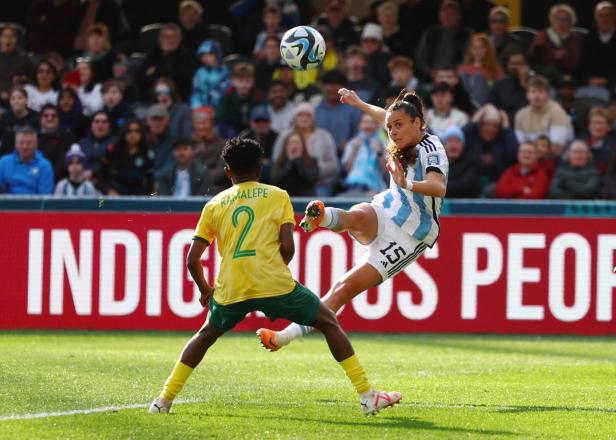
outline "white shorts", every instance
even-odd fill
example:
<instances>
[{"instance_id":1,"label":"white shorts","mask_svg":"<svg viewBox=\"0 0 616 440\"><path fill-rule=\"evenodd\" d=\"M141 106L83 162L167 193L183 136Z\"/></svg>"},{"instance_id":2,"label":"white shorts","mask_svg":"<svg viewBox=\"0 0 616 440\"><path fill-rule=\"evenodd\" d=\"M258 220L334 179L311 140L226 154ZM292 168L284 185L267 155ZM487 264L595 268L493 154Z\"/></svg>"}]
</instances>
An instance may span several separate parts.
<instances>
[{"instance_id":1,"label":"white shorts","mask_svg":"<svg viewBox=\"0 0 616 440\"><path fill-rule=\"evenodd\" d=\"M382 277L383 281L393 277L400 272L423 254L428 245L403 232L400 227L391 220L380 206L371 204L377 215L378 229L376 238L370 243L363 245L367 252L359 259L358 264L366 262L375 267Z\"/></svg>"}]
</instances>

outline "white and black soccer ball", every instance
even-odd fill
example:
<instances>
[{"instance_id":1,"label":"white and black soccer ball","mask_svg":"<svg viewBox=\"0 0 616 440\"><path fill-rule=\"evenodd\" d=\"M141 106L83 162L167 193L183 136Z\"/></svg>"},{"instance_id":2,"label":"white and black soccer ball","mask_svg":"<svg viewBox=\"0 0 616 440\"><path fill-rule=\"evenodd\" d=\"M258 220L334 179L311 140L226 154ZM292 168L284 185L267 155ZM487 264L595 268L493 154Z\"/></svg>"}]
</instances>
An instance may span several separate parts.
<instances>
[{"instance_id":1,"label":"white and black soccer ball","mask_svg":"<svg viewBox=\"0 0 616 440\"><path fill-rule=\"evenodd\" d=\"M281 57L287 65L296 70L304 70L316 68L320 65L324 58L326 49L325 42L321 34L315 29L309 26L297 26L287 31L282 38L280 46Z\"/></svg>"}]
</instances>

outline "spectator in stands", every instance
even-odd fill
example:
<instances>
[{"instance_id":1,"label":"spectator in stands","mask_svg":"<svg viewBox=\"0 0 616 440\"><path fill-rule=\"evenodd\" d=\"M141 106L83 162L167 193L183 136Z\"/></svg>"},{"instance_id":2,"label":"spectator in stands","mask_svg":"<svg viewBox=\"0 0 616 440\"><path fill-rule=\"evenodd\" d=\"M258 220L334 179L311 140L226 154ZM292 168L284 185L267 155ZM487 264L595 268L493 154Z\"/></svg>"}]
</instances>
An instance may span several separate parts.
<instances>
[{"instance_id":1,"label":"spectator in stands","mask_svg":"<svg viewBox=\"0 0 616 440\"><path fill-rule=\"evenodd\" d=\"M78 144L73 144L68 152L66 153L65 160L68 176L57 183L53 195L66 197L85 196L94 196L99 194L94 185L87 178L85 170L85 155Z\"/></svg>"},{"instance_id":2,"label":"spectator in stands","mask_svg":"<svg viewBox=\"0 0 616 440\"><path fill-rule=\"evenodd\" d=\"M271 129L271 121L269 111L266 105L261 105L252 108L250 115L250 127L242 131L238 136L242 138L249 138L258 141L264 149L264 165L269 163L272 153L273 147L278 135L279 134Z\"/></svg>"},{"instance_id":3,"label":"spectator in stands","mask_svg":"<svg viewBox=\"0 0 616 440\"><path fill-rule=\"evenodd\" d=\"M391 79L387 68L387 64L392 55L383 47L383 32L380 26L373 23L367 23L364 27L361 36L361 49L367 56L367 61L366 74L380 84L388 84Z\"/></svg>"},{"instance_id":4,"label":"spectator in stands","mask_svg":"<svg viewBox=\"0 0 616 440\"><path fill-rule=\"evenodd\" d=\"M358 135L349 141L345 148L341 161L346 176L344 182L344 195L373 195L387 189L383 176L387 174L386 162L384 155L385 149L385 139L380 136L378 123L368 114L362 114L358 128Z\"/></svg>"},{"instance_id":5,"label":"spectator in stands","mask_svg":"<svg viewBox=\"0 0 616 440\"><path fill-rule=\"evenodd\" d=\"M612 200L616 200L616 150L614 150L610 159L608 163L606 173L603 178L602 189L602 197L606 199Z\"/></svg>"},{"instance_id":6,"label":"spectator in stands","mask_svg":"<svg viewBox=\"0 0 616 440\"><path fill-rule=\"evenodd\" d=\"M145 139L145 130L139 121L131 118L123 127L116 143L110 145L107 151L101 159L102 163L100 180L104 193L111 196L124 195L148 195L152 194L153 184L154 152L148 148Z\"/></svg>"},{"instance_id":7,"label":"spectator in stands","mask_svg":"<svg viewBox=\"0 0 616 440\"><path fill-rule=\"evenodd\" d=\"M494 50L491 44L490 40L486 34L479 33L472 36L469 42L468 51L464 63L457 69L462 83L466 89L474 105L479 107L487 101L489 90L495 81L504 78L504 73L495 56Z\"/></svg>"},{"instance_id":8,"label":"spectator in stands","mask_svg":"<svg viewBox=\"0 0 616 440\"><path fill-rule=\"evenodd\" d=\"M428 111L426 115L426 122L433 133L440 137L449 127L454 126L463 127L468 121L468 115L459 109L453 106L454 97L452 88L445 82L436 84L431 93L431 98L432 106Z\"/></svg>"},{"instance_id":9,"label":"spectator in stands","mask_svg":"<svg viewBox=\"0 0 616 440\"><path fill-rule=\"evenodd\" d=\"M221 154L225 141L214 131L214 122L215 114L213 108L204 106L193 110L193 138L196 148L196 158L209 169L212 180L212 186L209 194L214 195L225 189L230 187L231 183L226 174L224 169L226 165L222 159Z\"/></svg>"},{"instance_id":10,"label":"spectator in stands","mask_svg":"<svg viewBox=\"0 0 616 440\"><path fill-rule=\"evenodd\" d=\"M75 142L75 138L73 134L64 130L60 125L59 112L59 108L52 104L45 104L41 110L40 117L40 130L38 138L38 150L49 160L52 165L54 173L54 181L58 181L66 176L65 156L71 145Z\"/></svg>"},{"instance_id":11,"label":"spectator in stands","mask_svg":"<svg viewBox=\"0 0 616 440\"><path fill-rule=\"evenodd\" d=\"M466 50L468 42L472 34L472 30L460 24L461 18L460 4L454 0L444 0L441 4L439 10L439 20L440 24L429 28L422 34L421 39L418 46L416 58L416 67L421 78L428 78L433 70L440 66L447 65L457 66L462 63Z\"/></svg>"},{"instance_id":12,"label":"spectator in stands","mask_svg":"<svg viewBox=\"0 0 616 440\"><path fill-rule=\"evenodd\" d=\"M447 83L452 88L454 96L453 106L461 110L469 115L474 113L476 108L474 104L471 101L469 94L461 83L456 68L450 65L439 66L434 72L433 79L433 84ZM420 95L425 96L429 96L429 91L427 92L421 91Z\"/></svg>"},{"instance_id":13,"label":"spectator in stands","mask_svg":"<svg viewBox=\"0 0 616 440\"><path fill-rule=\"evenodd\" d=\"M292 130L287 132L286 136L282 139L280 152L273 162L270 178L272 184L278 186L286 191L292 196L311 196L315 195L315 185L319 176L319 170L317 161L308 154L304 138L299 132Z\"/></svg>"},{"instance_id":14,"label":"spectator in stands","mask_svg":"<svg viewBox=\"0 0 616 440\"><path fill-rule=\"evenodd\" d=\"M537 149L537 158L538 166L543 169L546 173L550 182L554 176L558 163L557 159L554 155L552 149L552 145L549 137L545 135L541 135L536 139L534 143Z\"/></svg>"},{"instance_id":15,"label":"spectator in stands","mask_svg":"<svg viewBox=\"0 0 616 440\"><path fill-rule=\"evenodd\" d=\"M86 58L78 58L76 61L76 68L79 75L80 84L76 91L83 106L83 113L85 116L90 117L96 112L102 109L104 105L102 94L102 85L94 80L91 62Z\"/></svg>"},{"instance_id":16,"label":"spectator in stands","mask_svg":"<svg viewBox=\"0 0 616 440\"><path fill-rule=\"evenodd\" d=\"M393 1L383 1L377 8L377 23L382 27L383 42L391 54L412 57L415 51L406 27L402 28L399 26L398 15L398 4Z\"/></svg>"},{"instance_id":17,"label":"spectator in stands","mask_svg":"<svg viewBox=\"0 0 616 440\"><path fill-rule=\"evenodd\" d=\"M98 83L105 82L113 77L113 67L116 57L116 53L112 48L108 27L102 23L95 23L89 27L87 34L86 47L82 56L89 59L91 64L93 75L93 82Z\"/></svg>"},{"instance_id":18,"label":"spectator in stands","mask_svg":"<svg viewBox=\"0 0 616 440\"><path fill-rule=\"evenodd\" d=\"M225 131L225 137L229 137L238 133L248 127L249 123L249 115L252 108L258 105L265 104L265 100L263 95L259 90L254 87L255 82L254 75L254 67L247 63L239 63L233 67L231 82L231 86L222 97L216 112L216 123L221 129Z\"/></svg>"},{"instance_id":19,"label":"spectator in stands","mask_svg":"<svg viewBox=\"0 0 616 440\"><path fill-rule=\"evenodd\" d=\"M573 139L573 129L568 115L559 104L549 98L549 81L545 78L540 76L536 76L529 79L528 86L527 97L529 105L519 110L515 117L515 131L519 142L533 142L540 134L547 134L550 138L555 153L558 157L567 143Z\"/></svg>"},{"instance_id":20,"label":"spectator in stands","mask_svg":"<svg viewBox=\"0 0 616 440\"><path fill-rule=\"evenodd\" d=\"M514 132L510 125L509 119L504 111L500 111L491 104L486 104L475 113L471 122L462 128L465 135L465 151L479 166L479 177L484 196L489 197L493 196L494 190L494 184L505 170L516 162L517 156L518 143Z\"/></svg>"},{"instance_id":21,"label":"spectator in stands","mask_svg":"<svg viewBox=\"0 0 616 440\"><path fill-rule=\"evenodd\" d=\"M359 31L356 17L348 16L348 4L346 0L326 0L325 5L325 12L319 15L313 25L326 27L331 33L333 37L335 47L342 51L346 50L346 48L352 45L357 45L359 42Z\"/></svg>"},{"instance_id":22,"label":"spectator in stands","mask_svg":"<svg viewBox=\"0 0 616 440\"><path fill-rule=\"evenodd\" d=\"M332 70L342 67L339 65L342 58L343 51L336 47L334 43L333 35L328 28L320 25L317 29L322 36L325 42L326 52L322 62L318 70L323 73Z\"/></svg>"},{"instance_id":23,"label":"spectator in stands","mask_svg":"<svg viewBox=\"0 0 616 440\"><path fill-rule=\"evenodd\" d=\"M522 108L528 105L527 94L528 81L531 75L531 72L525 60L524 54L520 52L514 52L509 55L507 66L507 75L502 79L496 81L490 91L487 102L494 105L498 108L504 110L507 114L509 119L513 121L517 112Z\"/></svg>"},{"instance_id":24,"label":"spectator in stands","mask_svg":"<svg viewBox=\"0 0 616 440\"><path fill-rule=\"evenodd\" d=\"M137 83L141 93L142 100L147 101L154 82L160 77L167 77L173 80L176 84L182 100L186 101L190 95L191 80L194 68L193 56L181 46L182 38L181 29L175 23L167 23L160 30L158 47L149 52L136 73Z\"/></svg>"},{"instance_id":25,"label":"spectator in stands","mask_svg":"<svg viewBox=\"0 0 616 440\"><path fill-rule=\"evenodd\" d=\"M343 87L349 86L344 75L336 69L325 73L322 79L322 87L324 94L324 98L316 108L316 115L315 120L318 127L325 130L332 135L337 147L337 151L341 153L344 149L346 144L355 134L357 129L361 114L358 110L345 103L341 103L338 91ZM353 84L359 84L355 82Z\"/></svg>"},{"instance_id":26,"label":"spectator in stands","mask_svg":"<svg viewBox=\"0 0 616 440\"><path fill-rule=\"evenodd\" d=\"M102 157L108 149L109 145L113 144L116 140L111 131L111 123L110 118L105 111L98 111L93 114L91 120L90 129L84 138L79 140L79 144L85 156L85 165L87 178L92 180L100 175L101 161Z\"/></svg>"},{"instance_id":27,"label":"spectator in stands","mask_svg":"<svg viewBox=\"0 0 616 440\"><path fill-rule=\"evenodd\" d=\"M606 172L608 163L613 153L616 152L616 136L612 130L612 123L608 109L600 107L594 107L589 112L587 132L580 137L590 146L595 165L599 170L601 174Z\"/></svg>"},{"instance_id":28,"label":"spectator in stands","mask_svg":"<svg viewBox=\"0 0 616 440\"><path fill-rule=\"evenodd\" d=\"M328 131L318 127L315 122L315 110L309 103L302 103L297 105L294 111L294 119L293 128L284 132L280 133L273 150L272 159L278 158L282 150L284 140L292 130L298 131L303 136L308 154L317 161L319 169L319 178L315 186L315 191L317 196L329 196L333 195L335 186L339 175L339 167L335 141L332 135Z\"/></svg>"},{"instance_id":29,"label":"spectator in stands","mask_svg":"<svg viewBox=\"0 0 616 440\"><path fill-rule=\"evenodd\" d=\"M52 167L50 163L37 148L37 133L31 127L22 127L16 132L15 151L0 158L0 193L19 194L36 194L43 195L52 193L54 181Z\"/></svg>"},{"instance_id":30,"label":"spectator in stands","mask_svg":"<svg viewBox=\"0 0 616 440\"><path fill-rule=\"evenodd\" d=\"M115 134L119 133L124 127L127 120L135 118L135 115L124 98L124 85L122 82L115 80L107 80L102 86L103 99L104 105L103 110L110 116L112 133Z\"/></svg>"},{"instance_id":31,"label":"spectator in stands","mask_svg":"<svg viewBox=\"0 0 616 440\"><path fill-rule=\"evenodd\" d=\"M173 164L172 147L176 139L171 136L169 128L170 120L170 116L168 110L162 104L153 104L148 110L146 120L146 132L145 141L148 148L154 155L154 166L153 170L155 179L159 177L165 168Z\"/></svg>"},{"instance_id":32,"label":"spectator in stands","mask_svg":"<svg viewBox=\"0 0 616 440\"><path fill-rule=\"evenodd\" d=\"M109 40L113 42L114 48L121 52L127 49L130 45L130 35L129 22L132 26L133 22L128 20L125 14L125 10L128 2L118 2L115 0L99 0L97 1L80 2L80 9L81 20L79 24L79 29L73 43L73 48L77 51L85 49L87 45L88 31L94 23L103 23L108 27Z\"/></svg>"},{"instance_id":33,"label":"spectator in stands","mask_svg":"<svg viewBox=\"0 0 616 440\"><path fill-rule=\"evenodd\" d=\"M344 62L344 68L346 76L344 84L357 93L363 101L371 103L376 103L381 93L381 85L373 78L367 74L367 70L368 58L359 46L351 46L345 51ZM328 71L326 75L332 75Z\"/></svg>"},{"instance_id":34,"label":"spectator in stands","mask_svg":"<svg viewBox=\"0 0 616 440\"><path fill-rule=\"evenodd\" d=\"M291 127L293 119L293 112L295 105L289 101L289 94L287 87L281 82L277 80L273 80L269 86L267 99L269 104L268 107L271 119L271 127L275 132L279 133Z\"/></svg>"},{"instance_id":35,"label":"spectator in stands","mask_svg":"<svg viewBox=\"0 0 616 440\"><path fill-rule=\"evenodd\" d=\"M588 125L588 113L590 110L590 104L586 101L576 97L577 91L577 83L574 77L568 74L564 74L559 80L557 84L557 101L566 113L568 114L575 134L578 135L584 131Z\"/></svg>"},{"instance_id":36,"label":"spectator in stands","mask_svg":"<svg viewBox=\"0 0 616 440\"><path fill-rule=\"evenodd\" d=\"M10 108L0 116L0 155L11 153L13 151L15 140L15 133L18 129L27 126L38 131L39 121L39 113L27 107L28 95L26 91L23 87L16 85L11 88L9 92L9 102Z\"/></svg>"},{"instance_id":37,"label":"spectator in stands","mask_svg":"<svg viewBox=\"0 0 616 440\"><path fill-rule=\"evenodd\" d=\"M189 105L181 101L175 84L170 78L160 77L154 84L153 91L155 102L165 107L169 113L169 133L171 137L175 139L184 138L190 138L192 135L192 113Z\"/></svg>"},{"instance_id":38,"label":"spectator in stands","mask_svg":"<svg viewBox=\"0 0 616 440\"><path fill-rule=\"evenodd\" d=\"M210 173L207 167L195 159L195 153L193 144L191 139L180 139L173 143L173 150L174 164L168 168L156 179L155 190L157 195L168 196L172 196L176 198L184 198L188 196L202 196L208 194L212 184Z\"/></svg>"},{"instance_id":39,"label":"spectator in stands","mask_svg":"<svg viewBox=\"0 0 616 440\"><path fill-rule=\"evenodd\" d=\"M537 166L537 153L536 148L531 142L522 142L519 147L518 152L518 163L507 169L500 177L496 185L496 197L501 198L530 199L543 199L548 191L549 184L547 175L541 168Z\"/></svg>"},{"instance_id":40,"label":"spectator in stands","mask_svg":"<svg viewBox=\"0 0 616 440\"><path fill-rule=\"evenodd\" d=\"M210 38L210 33L202 19L203 12L203 8L199 2L195 0L182 0L179 5L178 16L178 20L182 35L182 45L188 53L193 54L196 52L199 46L205 39Z\"/></svg>"},{"instance_id":41,"label":"spectator in stands","mask_svg":"<svg viewBox=\"0 0 616 440\"><path fill-rule=\"evenodd\" d=\"M577 20L576 12L568 5L563 3L552 6L549 13L550 26L537 34L528 51L529 60L538 72L549 78L553 82L557 81L561 74L565 73L576 75L580 67L583 39L581 34L571 31Z\"/></svg>"},{"instance_id":42,"label":"spectator in stands","mask_svg":"<svg viewBox=\"0 0 616 440\"><path fill-rule=\"evenodd\" d=\"M410 90L417 90L419 86L419 80L414 75L413 61L409 58L405 56L394 56L388 63L388 68L392 79L389 85L395 87L406 88Z\"/></svg>"},{"instance_id":43,"label":"spectator in stands","mask_svg":"<svg viewBox=\"0 0 616 440\"><path fill-rule=\"evenodd\" d=\"M268 90L270 84L280 67L282 63L280 51L280 39L275 35L270 35L265 38L264 45L262 52L264 54L262 59L255 64L255 87L264 92ZM316 80L319 72L318 68L304 71L305 73L314 73L314 79L307 78L313 84Z\"/></svg>"},{"instance_id":44,"label":"spectator in stands","mask_svg":"<svg viewBox=\"0 0 616 440\"><path fill-rule=\"evenodd\" d=\"M72 134L75 139L81 138L84 134L89 122L88 118L83 115L83 108L76 91L72 88L68 87L64 87L60 92L58 98L57 107L59 112L60 122L60 128L65 132Z\"/></svg>"},{"instance_id":45,"label":"spectator in stands","mask_svg":"<svg viewBox=\"0 0 616 440\"><path fill-rule=\"evenodd\" d=\"M503 68L507 66L508 61L511 54L521 51L522 47L519 38L509 32L510 16L509 8L501 6L495 6L490 10L489 17L489 38L495 52L496 58L499 63Z\"/></svg>"},{"instance_id":46,"label":"spectator in stands","mask_svg":"<svg viewBox=\"0 0 616 440\"><path fill-rule=\"evenodd\" d=\"M278 80L284 84L287 88L290 99L295 105L303 102L307 102L314 106L318 105L322 98L321 90L313 84L311 84L302 89L298 88L296 81L295 83L296 72L287 65L286 64L282 64L274 77L275 80Z\"/></svg>"},{"instance_id":47,"label":"spectator in stands","mask_svg":"<svg viewBox=\"0 0 616 440\"><path fill-rule=\"evenodd\" d=\"M25 84L34 73L34 69L29 57L22 50L17 47L18 36L15 28L9 24L5 24L0 30L0 101L8 101L9 97L9 91L13 85L20 85Z\"/></svg>"},{"instance_id":48,"label":"spectator in stands","mask_svg":"<svg viewBox=\"0 0 616 440\"><path fill-rule=\"evenodd\" d=\"M56 71L50 62L46 61L42 61L37 65L35 80L34 84L26 84L24 87L28 95L28 107L36 111L40 111L43 105L50 103L54 104L57 102L58 92L58 79Z\"/></svg>"},{"instance_id":49,"label":"spectator in stands","mask_svg":"<svg viewBox=\"0 0 616 440\"><path fill-rule=\"evenodd\" d=\"M447 198L474 198L478 196L480 189L480 168L479 163L465 148L465 137L463 132L458 126L453 126L445 131L442 138L449 162L449 172L447 180Z\"/></svg>"},{"instance_id":50,"label":"spectator in stands","mask_svg":"<svg viewBox=\"0 0 616 440\"><path fill-rule=\"evenodd\" d=\"M282 18L282 14L280 8L274 4L268 4L263 10L262 17L264 29L258 33L256 39L252 54L256 60L262 60L266 59L265 45L267 37L277 37L280 39L284 33L281 26Z\"/></svg>"},{"instance_id":51,"label":"spectator in stands","mask_svg":"<svg viewBox=\"0 0 616 440\"><path fill-rule=\"evenodd\" d=\"M228 67L223 63L222 56L222 52L219 43L215 40L211 39L207 39L198 47L197 54L201 63L201 67L196 70L192 80L192 92L190 100L192 109L204 106L218 106L223 95L230 85L230 73Z\"/></svg>"},{"instance_id":52,"label":"spectator in stands","mask_svg":"<svg viewBox=\"0 0 616 440\"><path fill-rule=\"evenodd\" d=\"M616 59L614 55L616 52L616 8L612 2L608 1L601 1L596 6L594 11L595 27L593 27L585 38L582 53L582 60L581 65L583 78L588 85L598 87L606 87L616 85Z\"/></svg>"},{"instance_id":53,"label":"spectator in stands","mask_svg":"<svg viewBox=\"0 0 616 440\"><path fill-rule=\"evenodd\" d=\"M65 57L69 56L73 48L73 40L77 33L77 28L79 25L79 20L80 8L79 3L65 0L56 1L42 0L32 0L26 20L27 36L27 50L40 54L44 54L55 50Z\"/></svg>"},{"instance_id":54,"label":"spectator in stands","mask_svg":"<svg viewBox=\"0 0 616 440\"><path fill-rule=\"evenodd\" d=\"M591 199L597 196L599 181L599 172L592 162L592 154L588 145L584 141L576 140L571 143L564 155L564 163L557 169L549 189L548 198L565 199Z\"/></svg>"}]
</instances>

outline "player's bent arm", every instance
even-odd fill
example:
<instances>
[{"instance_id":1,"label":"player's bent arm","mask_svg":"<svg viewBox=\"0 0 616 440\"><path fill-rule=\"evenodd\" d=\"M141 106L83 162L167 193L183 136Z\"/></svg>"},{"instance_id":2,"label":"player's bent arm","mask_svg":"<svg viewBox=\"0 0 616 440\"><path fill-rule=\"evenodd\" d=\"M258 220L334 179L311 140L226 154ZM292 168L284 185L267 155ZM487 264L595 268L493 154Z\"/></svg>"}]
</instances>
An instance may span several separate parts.
<instances>
[{"instance_id":1,"label":"player's bent arm","mask_svg":"<svg viewBox=\"0 0 616 440\"><path fill-rule=\"evenodd\" d=\"M445 176L439 172L435 171L429 171L426 175L426 179L421 181L412 181L412 191L423 195L441 198L445 197L446 191L446 185Z\"/></svg>"},{"instance_id":2,"label":"player's bent arm","mask_svg":"<svg viewBox=\"0 0 616 440\"><path fill-rule=\"evenodd\" d=\"M203 267L201 263L201 257L209 245L209 241L196 237L193 240L187 256L187 267L193 279L197 285L201 294L200 303L205 307L212 293L212 289L204 277Z\"/></svg>"},{"instance_id":3,"label":"player's bent arm","mask_svg":"<svg viewBox=\"0 0 616 440\"><path fill-rule=\"evenodd\" d=\"M359 97L355 91L344 88L340 88L339 93L341 102L346 103L356 108L369 115L376 121L380 124L384 124L385 122L386 111L384 109L374 105L369 104L365 102Z\"/></svg>"},{"instance_id":4,"label":"player's bent arm","mask_svg":"<svg viewBox=\"0 0 616 440\"><path fill-rule=\"evenodd\" d=\"M294 224L290 223L286 223L281 226L280 231L279 237L280 241L280 252L282 257L285 264L288 264L292 259L294 255L295 249L293 237Z\"/></svg>"}]
</instances>

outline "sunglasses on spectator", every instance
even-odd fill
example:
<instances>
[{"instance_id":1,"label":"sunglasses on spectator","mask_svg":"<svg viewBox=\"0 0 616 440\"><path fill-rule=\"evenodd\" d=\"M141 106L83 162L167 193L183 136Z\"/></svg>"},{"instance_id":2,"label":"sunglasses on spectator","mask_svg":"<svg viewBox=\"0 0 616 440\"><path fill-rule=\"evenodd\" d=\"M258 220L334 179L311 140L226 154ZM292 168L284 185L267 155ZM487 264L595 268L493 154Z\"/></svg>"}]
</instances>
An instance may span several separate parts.
<instances>
[{"instance_id":1,"label":"sunglasses on spectator","mask_svg":"<svg viewBox=\"0 0 616 440\"><path fill-rule=\"evenodd\" d=\"M171 89L167 87L161 87L155 89L155 94L158 95L170 95L171 93Z\"/></svg>"},{"instance_id":2,"label":"sunglasses on spectator","mask_svg":"<svg viewBox=\"0 0 616 440\"><path fill-rule=\"evenodd\" d=\"M91 58L89 57L79 57L75 59L75 62L78 63L84 62L85 63L89 63L91 62Z\"/></svg>"}]
</instances>

